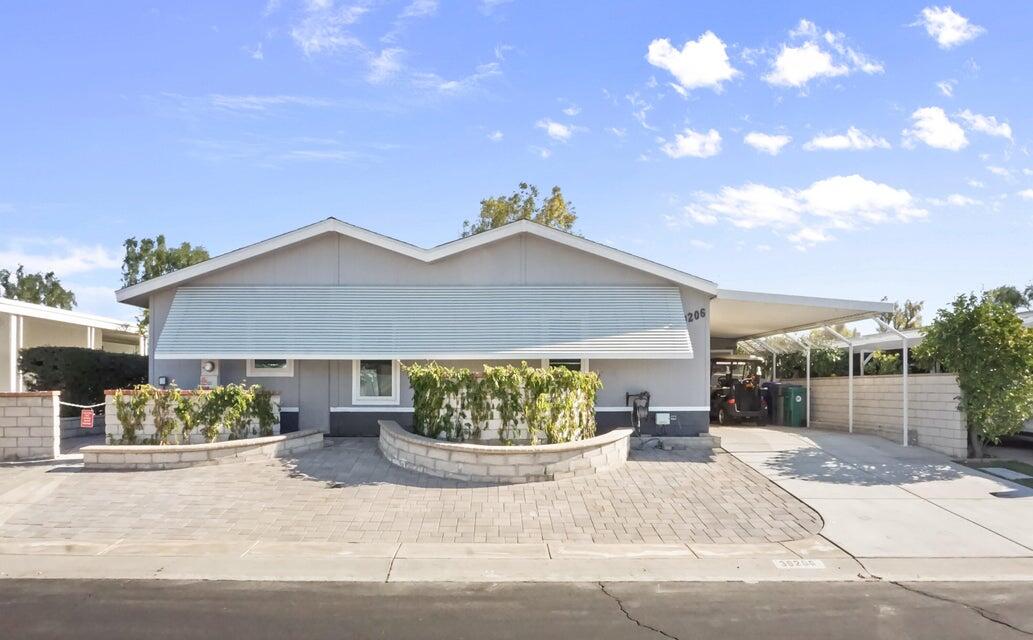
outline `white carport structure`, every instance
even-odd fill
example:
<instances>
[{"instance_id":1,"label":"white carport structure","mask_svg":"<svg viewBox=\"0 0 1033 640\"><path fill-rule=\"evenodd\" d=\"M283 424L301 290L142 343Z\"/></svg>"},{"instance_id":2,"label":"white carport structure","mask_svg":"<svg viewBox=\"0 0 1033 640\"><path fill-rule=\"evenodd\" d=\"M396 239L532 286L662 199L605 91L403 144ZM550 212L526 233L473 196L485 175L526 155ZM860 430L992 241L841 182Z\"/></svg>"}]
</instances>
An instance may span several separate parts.
<instances>
[{"instance_id":1,"label":"white carport structure","mask_svg":"<svg viewBox=\"0 0 1033 640\"><path fill-rule=\"evenodd\" d=\"M857 348L863 354L889 348L903 348L903 445L907 446L908 435L907 414L907 372L909 347L922 339L917 332L900 332L876 318L879 314L893 312L893 303L796 296L721 289L711 304L711 333L713 344L725 344L734 349L739 343L758 355L770 356L772 360L772 379L777 377L777 356L799 349L806 353L807 423L811 424L811 351L814 346L807 338L793 334L814 329L823 330L848 349L848 431L853 432L853 354ZM885 332L862 338L845 337L831 328L835 325L872 318ZM777 342L768 339L776 336L783 338Z\"/></svg>"},{"instance_id":2,"label":"white carport structure","mask_svg":"<svg viewBox=\"0 0 1033 640\"><path fill-rule=\"evenodd\" d=\"M18 368L18 353L23 348L37 346L71 346L115 352L146 354L145 340L130 323L110 318L18 301L0 298L0 391L18 392L24 390L22 376Z\"/></svg>"}]
</instances>

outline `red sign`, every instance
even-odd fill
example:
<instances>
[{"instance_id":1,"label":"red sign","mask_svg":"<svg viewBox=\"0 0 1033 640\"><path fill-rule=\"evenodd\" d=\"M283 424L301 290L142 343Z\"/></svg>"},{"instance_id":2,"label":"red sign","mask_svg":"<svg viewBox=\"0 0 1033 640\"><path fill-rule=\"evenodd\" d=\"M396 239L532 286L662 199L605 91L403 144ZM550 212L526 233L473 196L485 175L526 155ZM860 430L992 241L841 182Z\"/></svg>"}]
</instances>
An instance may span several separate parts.
<instances>
[{"instance_id":1,"label":"red sign","mask_svg":"<svg viewBox=\"0 0 1033 640\"><path fill-rule=\"evenodd\" d=\"M86 429L90 429L94 428L94 418L95 414L93 409L82 409L80 416L80 428Z\"/></svg>"}]
</instances>

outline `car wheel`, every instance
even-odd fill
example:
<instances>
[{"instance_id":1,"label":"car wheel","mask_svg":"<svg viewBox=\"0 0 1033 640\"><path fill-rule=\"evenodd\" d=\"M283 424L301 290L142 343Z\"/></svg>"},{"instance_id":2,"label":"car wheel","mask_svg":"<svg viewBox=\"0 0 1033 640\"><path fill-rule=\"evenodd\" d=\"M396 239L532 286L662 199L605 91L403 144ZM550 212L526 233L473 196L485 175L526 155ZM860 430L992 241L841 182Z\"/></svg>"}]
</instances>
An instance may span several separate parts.
<instances>
[{"instance_id":1,"label":"car wheel","mask_svg":"<svg viewBox=\"0 0 1033 640\"><path fill-rule=\"evenodd\" d=\"M723 407L718 410L718 424L723 426L728 424L729 420L725 409Z\"/></svg>"}]
</instances>

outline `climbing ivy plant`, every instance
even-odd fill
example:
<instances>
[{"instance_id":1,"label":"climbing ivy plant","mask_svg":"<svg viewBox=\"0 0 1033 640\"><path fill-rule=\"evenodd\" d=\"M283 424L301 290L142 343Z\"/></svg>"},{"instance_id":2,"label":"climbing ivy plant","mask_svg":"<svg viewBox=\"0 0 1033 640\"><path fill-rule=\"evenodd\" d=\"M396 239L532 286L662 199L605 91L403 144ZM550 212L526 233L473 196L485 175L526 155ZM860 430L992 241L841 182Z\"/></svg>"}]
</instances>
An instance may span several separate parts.
<instances>
[{"instance_id":1,"label":"climbing ivy plant","mask_svg":"<svg viewBox=\"0 0 1033 640\"><path fill-rule=\"evenodd\" d=\"M142 443L163 445L177 443L174 434L178 425L182 442L189 442L192 433L197 429L208 443L216 441L223 430L228 431L230 439L273 435L273 427L278 421L272 400L273 393L256 385L250 386L232 384L185 394L177 388L160 389L144 384L126 392L119 390L114 393L115 413L123 429L120 444L141 444L139 435L149 414L156 430L152 437L144 439Z\"/></svg>"},{"instance_id":2,"label":"climbing ivy plant","mask_svg":"<svg viewBox=\"0 0 1033 640\"><path fill-rule=\"evenodd\" d=\"M496 367L485 365L482 373L463 368L449 368L433 362L425 364L415 363L405 367L414 395L414 429L426 437L460 441L479 438L490 421L497 420L500 442L513 445L523 434L531 444L568 442L591 437L595 434L594 398L602 385L596 374L574 371L564 368L531 368L524 361L519 367L510 365Z\"/></svg>"}]
</instances>

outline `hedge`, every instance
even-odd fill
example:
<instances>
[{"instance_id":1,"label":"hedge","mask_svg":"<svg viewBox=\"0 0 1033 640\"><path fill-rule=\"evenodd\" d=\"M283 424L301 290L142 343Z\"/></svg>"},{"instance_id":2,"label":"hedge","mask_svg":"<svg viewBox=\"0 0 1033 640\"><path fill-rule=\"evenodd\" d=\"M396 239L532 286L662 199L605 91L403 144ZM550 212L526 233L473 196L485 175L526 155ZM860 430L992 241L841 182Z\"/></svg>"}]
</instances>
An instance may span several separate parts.
<instances>
[{"instance_id":1,"label":"hedge","mask_svg":"<svg viewBox=\"0 0 1033 640\"><path fill-rule=\"evenodd\" d=\"M146 382L148 378L148 357L134 354L113 353L78 347L41 346L22 349L19 356L19 366L25 377L25 385L29 391L60 391L62 401L85 405L104 402L104 389L128 388ZM79 408L62 406L61 411L62 416L74 416L79 414Z\"/></svg>"}]
</instances>

